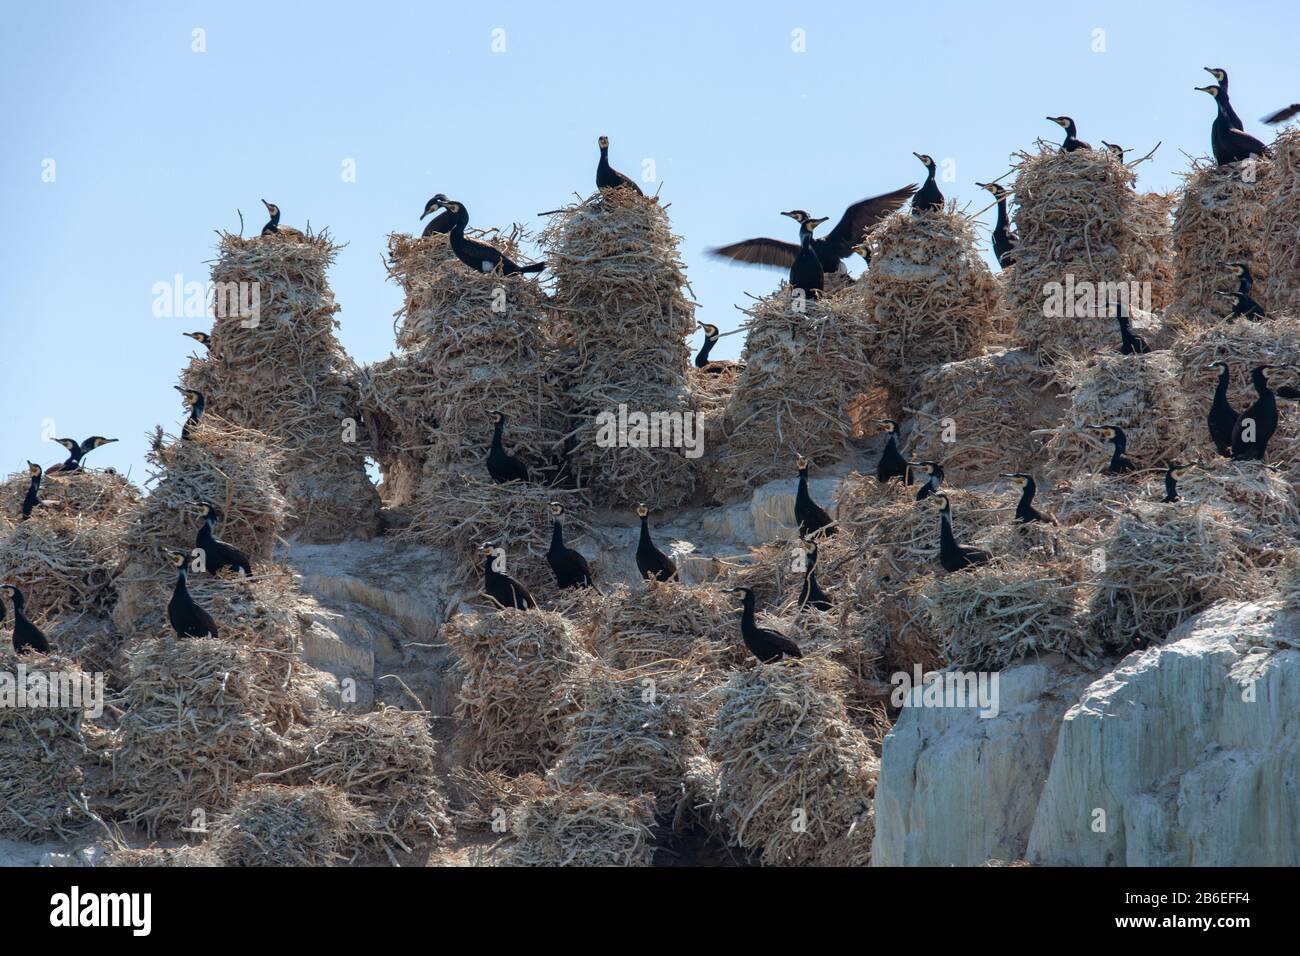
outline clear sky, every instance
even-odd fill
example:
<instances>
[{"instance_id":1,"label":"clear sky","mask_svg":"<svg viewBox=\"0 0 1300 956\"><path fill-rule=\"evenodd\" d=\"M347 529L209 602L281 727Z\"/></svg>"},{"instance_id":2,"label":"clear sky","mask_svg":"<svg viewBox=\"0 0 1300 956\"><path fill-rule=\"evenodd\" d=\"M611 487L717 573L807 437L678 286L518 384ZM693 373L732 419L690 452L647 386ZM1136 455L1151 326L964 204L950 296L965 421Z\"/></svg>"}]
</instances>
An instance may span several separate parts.
<instances>
[{"instance_id":1,"label":"clear sky","mask_svg":"<svg viewBox=\"0 0 1300 956\"><path fill-rule=\"evenodd\" d=\"M144 477L145 433L159 421L173 430L184 414L172 386L193 342L178 334L206 323L153 315L155 283L206 280L218 228L261 227L263 196L281 205L286 225L327 227L346 245L330 277L342 310L340 339L360 363L388 355L401 291L385 278L382 257L390 230L417 230L424 201L439 190L465 202L476 225L541 224L535 214L593 190L597 135L610 135L614 165L635 177L650 158L678 233L702 318L733 329L742 318L733 306L775 288L780 273L714 261L702 254L708 246L765 234L794 240L797 227L777 213L794 206L836 219L848 202L922 178L913 150L954 161L945 192L982 209L985 195L972 184L1004 174L1012 151L1061 134L1045 115L1071 114L1085 140L1109 140L1142 152L1164 140L1155 160L1139 168L1142 188L1173 188L1187 157L1207 153L1213 104L1192 88L1212 82L1203 65L1229 69L1234 103L1252 133L1269 139L1256 118L1300 97L1294 49L1300 15L1291 4L1202 2L972 3L522 3L30 2L6 7L0 35L0 86L5 130L0 158L0 264L0 373L4 381L0 442L4 471L62 459L61 448L41 442L44 423L79 440L96 433L121 439L89 459ZM741 342L736 335L714 354L733 357Z\"/></svg>"}]
</instances>

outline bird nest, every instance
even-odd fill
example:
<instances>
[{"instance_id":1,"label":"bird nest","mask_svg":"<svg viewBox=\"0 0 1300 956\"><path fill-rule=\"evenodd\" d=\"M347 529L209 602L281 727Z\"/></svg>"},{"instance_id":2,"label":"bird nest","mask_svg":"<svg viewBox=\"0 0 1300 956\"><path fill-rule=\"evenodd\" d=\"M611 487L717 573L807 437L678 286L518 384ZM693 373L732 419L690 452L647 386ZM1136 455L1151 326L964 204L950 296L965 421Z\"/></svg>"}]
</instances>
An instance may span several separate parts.
<instances>
[{"instance_id":1,"label":"bird nest","mask_svg":"<svg viewBox=\"0 0 1300 956\"><path fill-rule=\"evenodd\" d=\"M223 865L222 859L213 848L205 844L171 847L119 847L111 850L98 866L114 868L152 868L219 867Z\"/></svg>"},{"instance_id":2,"label":"bird nest","mask_svg":"<svg viewBox=\"0 0 1300 956\"><path fill-rule=\"evenodd\" d=\"M1293 127L1283 131L1271 146L1272 158L1270 189L1262 221L1262 234L1259 238L1262 256L1268 263L1269 275L1263 286L1263 306L1267 311L1300 314L1300 251L1295 238L1300 235L1300 131Z\"/></svg>"},{"instance_id":3,"label":"bird nest","mask_svg":"<svg viewBox=\"0 0 1300 956\"><path fill-rule=\"evenodd\" d=\"M876 374L867 349L871 320L843 295L807 301L800 313L787 285L778 291L757 303L748 313L743 357L746 363L726 412L723 425L724 452L710 449L709 490L725 499L770 480L788 475L792 459L799 453L824 466L849 455L854 432L849 407L875 385ZM883 409L873 417L885 417Z\"/></svg>"},{"instance_id":4,"label":"bird nest","mask_svg":"<svg viewBox=\"0 0 1300 956\"><path fill-rule=\"evenodd\" d=\"M310 730L315 741L305 764L293 770L292 781L336 788L360 813L352 828L357 847L389 851L393 845L409 853L415 847L439 844L451 834L452 824L437 769L437 749L424 714L387 707L361 714L336 713L328 715Z\"/></svg>"},{"instance_id":5,"label":"bird nest","mask_svg":"<svg viewBox=\"0 0 1300 956\"><path fill-rule=\"evenodd\" d=\"M78 516L89 520L106 521L118 518L133 511L141 500L140 491L126 477L111 470L88 470L83 467L75 472L47 474L43 477L39 492L41 504L31 515L55 513L69 517ZM0 518L0 526L19 522L20 507L30 485L30 474L25 470L6 478L0 486L0 499L5 502L6 514Z\"/></svg>"},{"instance_id":6,"label":"bird nest","mask_svg":"<svg viewBox=\"0 0 1300 956\"><path fill-rule=\"evenodd\" d=\"M1063 478L1104 470L1110 458L1111 445L1084 427L1088 425L1120 425L1128 439L1128 454L1139 467L1154 468L1171 461L1183 461L1198 443L1191 434L1191 423L1195 417L1180 384L1181 367L1171 352L1152 352L1145 355L1104 354L1087 361L1065 361L1057 366L1058 376L1068 390L1069 408L1065 422L1051 433L1044 445L1050 474Z\"/></svg>"},{"instance_id":7,"label":"bird nest","mask_svg":"<svg viewBox=\"0 0 1300 956\"><path fill-rule=\"evenodd\" d=\"M1233 526L1212 509L1196 505L1170 507L1162 504L1143 504L1120 516L1105 542L1100 569L1090 567L1092 592L1086 612L1089 640L1098 642L1110 652L1122 653L1162 641L1170 631L1220 598L1240 599L1259 587L1260 579L1250 574L1250 563L1237 544Z\"/></svg>"},{"instance_id":8,"label":"bird nest","mask_svg":"<svg viewBox=\"0 0 1300 956\"><path fill-rule=\"evenodd\" d=\"M1039 366L1035 354L1020 349L996 351L985 355L940 365L922 373L904 407L910 418L909 440L911 460L942 462L948 480L958 485L991 481L1001 473L1030 470L1042 460L1041 441L1033 431L1057 426L1064 410L1050 371Z\"/></svg>"},{"instance_id":9,"label":"bird nest","mask_svg":"<svg viewBox=\"0 0 1300 956\"><path fill-rule=\"evenodd\" d=\"M187 832L204 831L209 820L234 806L237 785L251 781L260 772L272 772L298 762L303 746L292 734L288 715L298 709L295 686L284 682L285 661L267 648L246 644L223 635L222 639L148 639L127 650L128 677L123 694L124 711L113 735L112 773L104 803L115 819L144 827L150 835L179 836Z\"/></svg>"},{"instance_id":10,"label":"bird nest","mask_svg":"<svg viewBox=\"0 0 1300 956\"><path fill-rule=\"evenodd\" d=\"M581 707L567 718L562 746L547 779L560 789L576 788L628 796L653 795L659 819L676 823L684 813L707 802L714 767L704 753L704 730L698 718L698 681L685 676L599 670L581 683L577 691Z\"/></svg>"},{"instance_id":11,"label":"bird nest","mask_svg":"<svg viewBox=\"0 0 1300 956\"><path fill-rule=\"evenodd\" d=\"M1065 563L1002 561L935 578L923 591L933 629L940 636L943 658L949 667L971 670L1001 670L1025 658L1055 651L1083 664L1094 663L1100 648L1091 646L1077 621L1081 606L1078 568Z\"/></svg>"},{"instance_id":12,"label":"bird nest","mask_svg":"<svg viewBox=\"0 0 1300 956\"><path fill-rule=\"evenodd\" d=\"M455 710L459 723L460 763L477 770L512 773L543 772L551 765L562 744L565 718L579 708L575 687L594 661L570 623L557 612L508 609L496 612L459 615L446 622L442 633L455 654L463 678Z\"/></svg>"},{"instance_id":13,"label":"bird nest","mask_svg":"<svg viewBox=\"0 0 1300 956\"><path fill-rule=\"evenodd\" d=\"M7 695L16 695L23 678L18 666L24 666L27 706L19 707L13 698L0 707L0 837L39 842L70 838L97 818L88 805L83 768L88 753L81 722L92 701L48 692L89 678L69 659L30 652L20 657L7 648L0 648L0 667L8 685Z\"/></svg>"},{"instance_id":14,"label":"bird nest","mask_svg":"<svg viewBox=\"0 0 1300 956\"><path fill-rule=\"evenodd\" d=\"M356 833L367 828L367 816L336 788L322 785L290 786L258 784L241 786L229 812L220 817L213 826L210 846L224 866L331 866L350 862L356 857Z\"/></svg>"},{"instance_id":15,"label":"bird nest","mask_svg":"<svg viewBox=\"0 0 1300 956\"><path fill-rule=\"evenodd\" d=\"M1015 268L1008 273L1007 304L1016 321L1015 341L1052 359L1064 354L1080 359L1114 344L1116 323L1106 312L1085 306L1081 315L1076 302L1068 301L1068 290L1085 282L1102 293L1123 283L1126 293L1131 282L1151 282L1153 276L1134 273L1143 245L1138 230L1150 220L1132 187L1136 176L1108 150L1078 150L1066 153L1054 145L1033 154L1020 152L1014 191L1016 203L1015 224L1019 236ZM1060 317L1051 313L1049 290L1058 290L1066 297Z\"/></svg>"},{"instance_id":16,"label":"bird nest","mask_svg":"<svg viewBox=\"0 0 1300 956\"><path fill-rule=\"evenodd\" d=\"M872 254L870 270L838 295L863 316L867 352L875 369L897 389L907 389L919 369L978 355L989 337L991 318L998 309L1001 287L977 249L971 220L950 205L920 217L901 213L888 217L867 235Z\"/></svg>"},{"instance_id":17,"label":"bird nest","mask_svg":"<svg viewBox=\"0 0 1300 956\"><path fill-rule=\"evenodd\" d=\"M325 234L313 237L277 236L246 238L223 233L211 274L218 295L208 357L192 365L181 384L206 385L207 410L239 426L261 430L281 442L289 464L279 475L293 515L288 529L309 541L336 541L373 535L378 527L379 498L365 471L366 445L356 381L358 371L335 336L337 307L325 274L338 249ZM256 291L256 310L233 306L221 299L223 288Z\"/></svg>"},{"instance_id":18,"label":"bird nest","mask_svg":"<svg viewBox=\"0 0 1300 956\"><path fill-rule=\"evenodd\" d=\"M832 661L814 658L753 668L736 674L722 690L722 702L710 736L709 752L719 766L718 812L730 843L753 853L763 865L863 866L869 862L873 824L871 806L879 765L866 736L849 721L841 691L848 675Z\"/></svg>"},{"instance_id":19,"label":"bird nest","mask_svg":"<svg viewBox=\"0 0 1300 956\"><path fill-rule=\"evenodd\" d=\"M650 866L653 853L654 799L647 795L633 796L581 791L546 792L527 801L513 814L511 828L517 840L504 857L502 865L536 867L611 867Z\"/></svg>"},{"instance_id":20,"label":"bird nest","mask_svg":"<svg viewBox=\"0 0 1300 956\"><path fill-rule=\"evenodd\" d=\"M1185 475L1179 485L1180 496L1219 510L1235 527L1238 547L1256 567L1272 567L1283 561L1300 535L1300 512L1292 481L1286 476L1256 462L1229 461L1206 466L1208 470L1194 470ZM1152 498L1158 488L1152 487Z\"/></svg>"},{"instance_id":21,"label":"bird nest","mask_svg":"<svg viewBox=\"0 0 1300 956\"><path fill-rule=\"evenodd\" d=\"M1172 232L1172 215L1178 201L1177 193L1146 192L1137 194L1131 211L1133 235L1133 241L1129 248L1126 272L1150 284L1150 310L1163 311L1174 301L1177 289Z\"/></svg>"},{"instance_id":22,"label":"bird nest","mask_svg":"<svg viewBox=\"0 0 1300 956\"><path fill-rule=\"evenodd\" d=\"M1271 160L1257 157L1251 161L1222 166L1197 162L1183 175L1184 183L1181 201L1175 213L1172 237L1175 259L1175 283L1178 293L1171 310L1180 325L1210 324L1231 312L1232 301L1214 293L1237 289L1238 277L1228 264L1238 261L1249 265L1258 287L1264 289L1270 269L1263 239L1267 199L1274 184Z\"/></svg>"},{"instance_id":23,"label":"bird nest","mask_svg":"<svg viewBox=\"0 0 1300 956\"><path fill-rule=\"evenodd\" d=\"M50 512L38 507L29 519L20 523L0 539L0 579L17 583L25 595L29 618L50 620L61 615L82 614L103 615L110 612L116 600L120 555L126 523L125 517L102 520L66 512Z\"/></svg>"}]
</instances>

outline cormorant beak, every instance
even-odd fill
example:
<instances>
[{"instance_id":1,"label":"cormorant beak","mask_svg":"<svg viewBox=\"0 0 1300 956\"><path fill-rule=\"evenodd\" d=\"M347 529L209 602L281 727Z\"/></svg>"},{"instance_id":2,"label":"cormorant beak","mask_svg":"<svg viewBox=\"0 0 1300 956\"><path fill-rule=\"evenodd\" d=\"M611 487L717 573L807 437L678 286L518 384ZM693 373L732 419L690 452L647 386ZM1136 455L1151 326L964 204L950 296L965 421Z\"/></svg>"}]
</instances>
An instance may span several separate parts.
<instances>
[{"instance_id":1,"label":"cormorant beak","mask_svg":"<svg viewBox=\"0 0 1300 956\"><path fill-rule=\"evenodd\" d=\"M791 211L783 211L780 215L787 217L797 220L800 218L795 212Z\"/></svg>"},{"instance_id":2,"label":"cormorant beak","mask_svg":"<svg viewBox=\"0 0 1300 956\"><path fill-rule=\"evenodd\" d=\"M266 206L269 213L273 204L264 199L259 200Z\"/></svg>"},{"instance_id":3,"label":"cormorant beak","mask_svg":"<svg viewBox=\"0 0 1300 956\"><path fill-rule=\"evenodd\" d=\"M1216 91L1217 92L1213 86L1208 86L1204 87L1199 87L1193 88L1199 91L1205 92L1210 95L1215 95Z\"/></svg>"},{"instance_id":4,"label":"cormorant beak","mask_svg":"<svg viewBox=\"0 0 1300 956\"><path fill-rule=\"evenodd\" d=\"M420 217L421 221L428 216L432 212L435 207L427 207Z\"/></svg>"},{"instance_id":5,"label":"cormorant beak","mask_svg":"<svg viewBox=\"0 0 1300 956\"><path fill-rule=\"evenodd\" d=\"M809 227L814 228L827 221L828 221L829 217L822 217L820 218L815 218L808 221Z\"/></svg>"}]
</instances>

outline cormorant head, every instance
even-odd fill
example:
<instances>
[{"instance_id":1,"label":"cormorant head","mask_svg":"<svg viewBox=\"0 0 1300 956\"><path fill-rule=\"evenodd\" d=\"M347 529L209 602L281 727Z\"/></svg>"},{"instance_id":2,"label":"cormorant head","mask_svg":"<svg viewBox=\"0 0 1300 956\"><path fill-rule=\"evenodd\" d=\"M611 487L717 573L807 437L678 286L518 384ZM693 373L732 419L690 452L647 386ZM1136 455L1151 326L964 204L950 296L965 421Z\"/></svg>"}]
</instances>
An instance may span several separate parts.
<instances>
[{"instance_id":1,"label":"cormorant head","mask_svg":"<svg viewBox=\"0 0 1300 956\"><path fill-rule=\"evenodd\" d=\"M100 436L92 436L85 441L83 446L86 451L101 447L107 444L117 442L117 439L107 438Z\"/></svg>"},{"instance_id":2,"label":"cormorant head","mask_svg":"<svg viewBox=\"0 0 1300 956\"><path fill-rule=\"evenodd\" d=\"M602 151L609 149L609 140L607 136L601 135L598 140L599 147Z\"/></svg>"},{"instance_id":3,"label":"cormorant head","mask_svg":"<svg viewBox=\"0 0 1300 956\"><path fill-rule=\"evenodd\" d=\"M74 440L65 438L55 438L54 441L62 446L70 452L75 453L79 451L80 447L79 443Z\"/></svg>"},{"instance_id":4,"label":"cormorant head","mask_svg":"<svg viewBox=\"0 0 1300 956\"><path fill-rule=\"evenodd\" d=\"M1229 364L1225 361L1219 360L1207 364L1204 368L1206 370L1218 369L1222 372L1229 372Z\"/></svg>"},{"instance_id":5,"label":"cormorant head","mask_svg":"<svg viewBox=\"0 0 1300 956\"><path fill-rule=\"evenodd\" d=\"M1102 143L1109 151L1115 155L1118 160L1122 163L1125 157L1126 149L1118 145L1103 140Z\"/></svg>"},{"instance_id":6,"label":"cormorant head","mask_svg":"<svg viewBox=\"0 0 1300 956\"><path fill-rule=\"evenodd\" d=\"M167 549L167 554L173 567L179 569L185 566L189 558L189 554L184 551L173 549Z\"/></svg>"},{"instance_id":7,"label":"cormorant head","mask_svg":"<svg viewBox=\"0 0 1300 956\"><path fill-rule=\"evenodd\" d=\"M818 546L815 540L806 538L802 540L802 545L805 553L811 556L815 556L818 550Z\"/></svg>"},{"instance_id":8,"label":"cormorant head","mask_svg":"<svg viewBox=\"0 0 1300 956\"><path fill-rule=\"evenodd\" d=\"M988 191L996 198L1000 200L1010 195L1009 190L997 183L976 183L975 185Z\"/></svg>"},{"instance_id":9,"label":"cormorant head","mask_svg":"<svg viewBox=\"0 0 1300 956\"><path fill-rule=\"evenodd\" d=\"M1196 463L1181 464L1174 462L1169 462L1167 465L1167 474L1175 480L1181 480L1192 468L1196 467Z\"/></svg>"},{"instance_id":10,"label":"cormorant head","mask_svg":"<svg viewBox=\"0 0 1300 956\"><path fill-rule=\"evenodd\" d=\"M189 337L200 343L206 347L210 347L211 343L211 338L209 334L201 331L187 332L182 334Z\"/></svg>"},{"instance_id":11,"label":"cormorant head","mask_svg":"<svg viewBox=\"0 0 1300 956\"><path fill-rule=\"evenodd\" d=\"M1113 441L1123 436L1123 430L1117 426L1109 425L1090 425L1084 426L1090 430L1098 432L1102 438L1108 441Z\"/></svg>"},{"instance_id":12,"label":"cormorant head","mask_svg":"<svg viewBox=\"0 0 1300 956\"><path fill-rule=\"evenodd\" d=\"M927 475L934 475L937 466L935 462L908 462L906 467L920 471Z\"/></svg>"},{"instance_id":13,"label":"cormorant head","mask_svg":"<svg viewBox=\"0 0 1300 956\"><path fill-rule=\"evenodd\" d=\"M4 592L10 595L11 597L18 594L18 589L15 585L5 582L7 583L0 584L0 592Z\"/></svg>"},{"instance_id":14,"label":"cormorant head","mask_svg":"<svg viewBox=\"0 0 1300 956\"><path fill-rule=\"evenodd\" d=\"M818 226L828 221L829 217L821 217L819 218L807 218L801 222L801 234L806 234L811 235Z\"/></svg>"},{"instance_id":15,"label":"cormorant head","mask_svg":"<svg viewBox=\"0 0 1300 956\"><path fill-rule=\"evenodd\" d=\"M797 455L796 462L798 470L803 471L809 467L809 461L803 455Z\"/></svg>"},{"instance_id":16,"label":"cormorant head","mask_svg":"<svg viewBox=\"0 0 1300 956\"><path fill-rule=\"evenodd\" d=\"M558 518L563 515L563 507L558 501L551 501L548 506L550 513L553 517Z\"/></svg>"},{"instance_id":17,"label":"cormorant head","mask_svg":"<svg viewBox=\"0 0 1300 956\"><path fill-rule=\"evenodd\" d=\"M1239 277L1245 277L1249 275L1249 268L1245 263L1237 262L1231 262L1227 264L1235 273Z\"/></svg>"},{"instance_id":18,"label":"cormorant head","mask_svg":"<svg viewBox=\"0 0 1300 956\"><path fill-rule=\"evenodd\" d=\"M40 477L43 473L42 467L38 464L28 460L29 474L32 477Z\"/></svg>"},{"instance_id":19,"label":"cormorant head","mask_svg":"<svg viewBox=\"0 0 1300 956\"><path fill-rule=\"evenodd\" d=\"M807 212L796 208L795 210L783 211L781 215L791 218L802 224L812 217Z\"/></svg>"},{"instance_id":20,"label":"cormorant head","mask_svg":"<svg viewBox=\"0 0 1300 956\"><path fill-rule=\"evenodd\" d=\"M932 157L926 154L920 154L913 151L913 155L926 166L930 173L934 173L936 169L936 164Z\"/></svg>"},{"instance_id":21,"label":"cormorant head","mask_svg":"<svg viewBox=\"0 0 1300 956\"><path fill-rule=\"evenodd\" d=\"M1026 473L1011 473L1009 474L1002 474L998 476L1008 480L1015 486L1022 489L1028 486L1033 477Z\"/></svg>"},{"instance_id":22,"label":"cormorant head","mask_svg":"<svg viewBox=\"0 0 1300 956\"><path fill-rule=\"evenodd\" d=\"M864 241L852 247L850 251L869 261L870 259L870 250L869 243Z\"/></svg>"},{"instance_id":23,"label":"cormorant head","mask_svg":"<svg viewBox=\"0 0 1300 956\"><path fill-rule=\"evenodd\" d=\"M882 419L877 421L878 423L884 425L886 433L894 434L898 434L899 426L897 421L890 419Z\"/></svg>"},{"instance_id":24,"label":"cormorant head","mask_svg":"<svg viewBox=\"0 0 1300 956\"><path fill-rule=\"evenodd\" d=\"M1202 69L1214 76L1217 83L1222 84L1226 83L1228 78L1226 71L1220 68L1214 68L1206 67Z\"/></svg>"},{"instance_id":25,"label":"cormorant head","mask_svg":"<svg viewBox=\"0 0 1300 956\"><path fill-rule=\"evenodd\" d=\"M638 517L643 519L647 517L649 512L648 509L644 503L639 503L636 507L635 511Z\"/></svg>"},{"instance_id":26,"label":"cormorant head","mask_svg":"<svg viewBox=\"0 0 1300 956\"><path fill-rule=\"evenodd\" d=\"M501 410L494 410L492 413L494 424L504 424L506 421L506 416Z\"/></svg>"},{"instance_id":27,"label":"cormorant head","mask_svg":"<svg viewBox=\"0 0 1300 956\"><path fill-rule=\"evenodd\" d=\"M737 587L726 588L722 589L722 593L726 593L731 594L738 593L742 595L742 597L747 599L753 594L753 590L749 587L745 586L735 586Z\"/></svg>"},{"instance_id":28,"label":"cormorant head","mask_svg":"<svg viewBox=\"0 0 1300 956\"><path fill-rule=\"evenodd\" d=\"M1203 87L1197 87L1194 89L1205 92L1213 97L1217 98L1220 91L1220 87L1216 85L1211 85Z\"/></svg>"},{"instance_id":29,"label":"cormorant head","mask_svg":"<svg viewBox=\"0 0 1300 956\"><path fill-rule=\"evenodd\" d=\"M710 340L717 339L720 335L720 331L717 326L707 323L698 323L699 327L704 331L706 338Z\"/></svg>"},{"instance_id":30,"label":"cormorant head","mask_svg":"<svg viewBox=\"0 0 1300 956\"><path fill-rule=\"evenodd\" d=\"M1045 118L1057 124L1068 131L1070 131L1075 125L1074 121L1069 116L1063 116L1055 117L1049 116Z\"/></svg>"},{"instance_id":31,"label":"cormorant head","mask_svg":"<svg viewBox=\"0 0 1300 956\"><path fill-rule=\"evenodd\" d=\"M459 203L449 199L445 194L439 193L430 199L428 204L426 204L426 211L430 204L446 209L454 213L458 213L461 208Z\"/></svg>"},{"instance_id":32,"label":"cormorant head","mask_svg":"<svg viewBox=\"0 0 1300 956\"><path fill-rule=\"evenodd\" d=\"M202 518L207 519L207 518L220 519L221 515L221 511L215 503L207 500L200 501L200 514Z\"/></svg>"},{"instance_id":33,"label":"cormorant head","mask_svg":"<svg viewBox=\"0 0 1300 956\"><path fill-rule=\"evenodd\" d=\"M421 220L437 211L441 206L440 199L446 199L442 194L438 194L428 200L420 217Z\"/></svg>"},{"instance_id":34,"label":"cormorant head","mask_svg":"<svg viewBox=\"0 0 1300 956\"><path fill-rule=\"evenodd\" d=\"M261 200L266 207L270 216L274 218L280 215L280 211L278 206L263 199Z\"/></svg>"},{"instance_id":35,"label":"cormorant head","mask_svg":"<svg viewBox=\"0 0 1300 956\"><path fill-rule=\"evenodd\" d=\"M939 503L941 513L950 513L950 500L946 494L939 493L932 496L931 497Z\"/></svg>"}]
</instances>

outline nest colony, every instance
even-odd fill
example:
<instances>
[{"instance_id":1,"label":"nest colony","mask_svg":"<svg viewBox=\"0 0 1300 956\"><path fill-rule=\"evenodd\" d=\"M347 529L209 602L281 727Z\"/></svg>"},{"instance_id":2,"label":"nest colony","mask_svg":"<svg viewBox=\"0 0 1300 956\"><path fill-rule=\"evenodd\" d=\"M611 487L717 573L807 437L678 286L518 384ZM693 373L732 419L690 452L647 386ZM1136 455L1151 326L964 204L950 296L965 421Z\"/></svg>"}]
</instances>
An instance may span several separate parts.
<instances>
[{"instance_id":1,"label":"nest colony","mask_svg":"<svg viewBox=\"0 0 1300 956\"><path fill-rule=\"evenodd\" d=\"M517 838L504 861L505 865L550 867L563 866L649 866L653 852L651 828L654 822L654 802L649 796L629 797L590 791L560 791L544 793L526 801L514 813L510 828Z\"/></svg>"},{"instance_id":2,"label":"nest colony","mask_svg":"<svg viewBox=\"0 0 1300 956\"><path fill-rule=\"evenodd\" d=\"M1262 304L1269 313L1284 312L1293 315L1300 315L1300 251L1296 240L1300 233L1300 130L1291 127L1279 135L1271 147L1273 157L1270 174L1270 189L1264 212L1261 257L1268 263L1269 275L1263 286Z\"/></svg>"},{"instance_id":3,"label":"nest colony","mask_svg":"<svg viewBox=\"0 0 1300 956\"><path fill-rule=\"evenodd\" d=\"M219 254L211 273L217 297L210 352L182 375L183 384L205 392L208 411L242 427L260 430L278 441L285 452L285 466L278 476L291 513L287 529L309 541L334 541L373 535L378 529L379 498L365 471L367 444L356 386L357 370L335 336L337 306L325 275L339 248L324 234L309 236L286 232L249 238L226 233L221 235Z\"/></svg>"},{"instance_id":4,"label":"nest colony","mask_svg":"<svg viewBox=\"0 0 1300 956\"><path fill-rule=\"evenodd\" d=\"M1238 277L1228 264L1238 262L1249 264L1258 289L1266 288L1270 267L1263 233L1269 193L1273 185L1272 161L1262 158L1224 166L1198 162L1184 177L1183 194L1175 215L1172 237L1175 257L1175 284L1178 293L1172 311L1185 323L1211 323L1231 312L1232 300L1216 295L1216 291L1235 291Z\"/></svg>"},{"instance_id":5,"label":"nest colony","mask_svg":"<svg viewBox=\"0 0 1300 956\"><path fill-rule=\"evenodd\" d=\"M1033 154L1021 153L1014 189L1016 202L1015 225L1019 235L1015 268L1008 272L1007 303L1014 319L1016 341L1053 359L1062 354L1080 359L1112 344L1117 340L1116 323L1109 313L1077 298L1089 288L1081 282L1108 289L1112 284L1153 281L1154 276L1135 273L1145 248L1138 230L1147 222L1133 188L1135 175L1107 150L1078 150L1066 153L1053 146ZM1059 300L1064 315L1046 315ZM1071 302L1070 286L1079 291ZM1049 291L1057 291L1060 298L1049 297Z\"/></svg>"},{"instance_id":6,"label":"nest colony","mask_svg":"<svg viewBox=\"0 0 1300 956\"><path fill-rule=\"evenodd\" d=\"M688 351L685 339L695 331L694 308L678 246L665 211L656 198L621 189L597 194L557 212L541 237L556 287L550 303L565 347L558 373L563 380L569 419L569 464L573 478L603 506L621 506L643 501L668 508L685 502L693 490L696 474L692 458L686 457L685 440L700 433L694 429L696 409L687 385ZM619 411L664 416L657 434L639 436L635 422L620 428Z\"/></svg>"}]
</instances>

